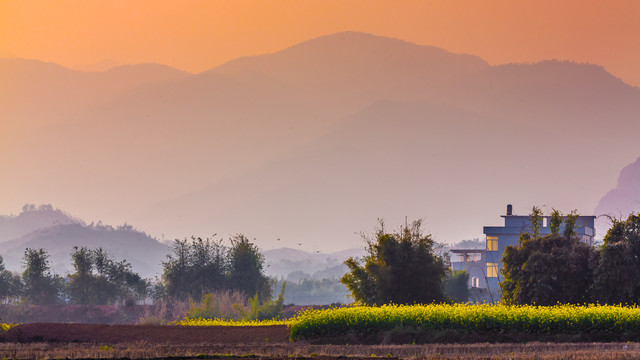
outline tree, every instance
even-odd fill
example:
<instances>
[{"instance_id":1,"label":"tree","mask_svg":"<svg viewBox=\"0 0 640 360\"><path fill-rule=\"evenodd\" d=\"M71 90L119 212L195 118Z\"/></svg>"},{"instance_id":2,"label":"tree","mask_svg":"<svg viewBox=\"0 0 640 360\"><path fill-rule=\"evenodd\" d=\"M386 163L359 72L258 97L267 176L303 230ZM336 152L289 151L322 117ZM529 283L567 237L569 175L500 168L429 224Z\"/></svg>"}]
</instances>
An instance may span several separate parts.
<instances>
[{"instance_id":1,"label":"tree","mask_svg":"<svg viewBox=\"0 0 640 360\"><path fill-rule=\"evenodd\" d=\"M575 237L576 233L576 226L579 215L578 215L576 210L574 210L569 214L567 214L565 222L565 228L563 233L566 238L571 238Z\"/></svg>"},{"instance_id":2,"label":"tree","mask_svg":"<svg viewBox=\"0 0 640 360\"><path fill-rule=\"evenodd\" d=\"M200 299L207 293L224 290L226 286L226 273L228 262L225 248L220 241L192 237L191 242L186 239L182 240L175 240L173 247L173 255L167 255L167 261L162 263L163 267L163 294L168 297L184 300L189 298Z\"/></svg>"},{"instance_id":3,"label":"tree","mask_svg":"<svg viewBox=\"0 0 640 360\"><path fill-rule=\"evenodd\" d=\"M162 262L163 270L162 278L164 285L164 292L166 296L184 300L188 298L191 294L190 281L190 261L189 246L187 239L181 240L176 239L172 247L173 255L169 254L166 262Z\"/></svg>"},{"instance_id":4,"label":"tree","mask_svg":"<svg viewBox=\"0 0 640 360\"><path fill-rule=\"evenodd\" d=\"M459 303L467 303L469 300L469 272L462 270L452 270L447 272L447 275L444 284L444 294L447 299L454 302Z\"/></svg>"},{"instance_id":5,"label":"tree","mask_svg":"<svg viewBox=\"0 0 640 360\"><path fill-rule=\"evenodd\" d=\"M167 261L162 263L163 267L163 288L160 292L165 296L170 298L199 300L209 293L227 290L233 291L238 290L249 298L256 296L261 304L265 301L271 299L271 281L264 273L264 259L257 246L249 241L244 235L240 234L230 238L230 248L223 246L221 241L216 241L192 237L192 241L184 240L175 240L173 248L173 255L167 255Z\"/></svg>"},{"instance_id":6,"label":"tree","mask_svg":"<svg viewBox=\"0 0 640 360\"><path fill-rule=\"evenodd\" d=\"M434 255L433 249L434 243L430 236L423 234L421 220L417 220L403 227L396 233L385 233L383 220L379 220L380 225L373 238L363 236L367 245L367 254L364 258L364 264L353 258L346 259L345 263L350 271L342 277L341 281L350 291L355 300L361 303L372 305L378 305L391 303L402 304L425 303L439 302L444 300L442 282L445 275L445 270L442 260Z\"/></svg>"},{"instance_id":7,"label":"tree","mask_svg":"<svg viewBox=\"0 0 640 360\"><path fill-rule=\"evenodd\" d=\"M541 209L536 206L533 206L532 211L530 215L530 219L532 230L531 236L535 238L540 236L540 231L542 224L542 217L543 213L542 213Z\"/></svg>"},{"instance_id":8,"label":"tree","mask_svg":"<svg viewBox=\"0 0 640 360\"><path fill-rule=\"evenodd\" d=\"M143 298L147 294L148 284L138 274L133 272L131 264L126 261L114 261L108 253L101 248L94 250L90 250L85 247L75 247L72 256L75 272L69 276L68 294L71 302L79 304L111 304L133 298Z\"/></svg>"},{"instance_id":9,"label":"tree","mask_svg":"<svg viewBox=\"0 0 640 360\"><path fill-rule=\"evenodd\" d=\"M0 255L0 299L5 298L9 296L10 278L10 274L5 268L2 255L1 257Z\"/></svg>"},{"instance_id":10,"label":"tree","mask_svg":"<svg viewBox=\"0 0 640 360\"><path fill-rule=\"evenodd\" d=\"M551 214L551 218L549 223L550 227L550 230L552 234L558 234L560 230L561 226L563 222L562 215L559 210L553 209Z\"/></svg>"},{"instance_id":11,"label":"tree","mask_svg":"<svg viewBox=\"0 0 640 360\"><path fill-rule=\"evenodd\" d=\"M255 244L251 243L244 235L238 234L231 239L231 248L229 252L229 258L228 279L229 288L241 291L248 296L257 296L257 300L261 303L267 300L271 299L271 283L267 276L263 273L264 258Z\"/></svg>"},{"instance_id":12,"label":"tree","mask_svg":"<svg viewBox=\"0 0 640 360\"><path fill-rule=\"evenodd\" d=\"M6 269L4 265L4 261L2 256L0 256L0 301L5 300L16 297L20 295L21 283L19 277L13 275L10 271Z\"/></svg>"},{"instance_id":13,"label":"tree","mask_svg":"<svg viewBox=\"0 0 640 360\"><path fill-rule=\"evenodd\" d=\"M601 248L601 255L597 267L594 287L595 299L601 303L612 304L624 303L629 304L636 304L640 303L640 251L640 213L632 214L625 220L618 220L612 219L613 223L604 238L604 242Z\"/></svg>"},{"instance_id":14,"label":"tree","mask_svg":"<svg viewBox=\"0 0 640 360\"><path fill-rule=\"evenodd\" d=\"M205 294L214 290L224 289L225 283L225 274L226 268L225 249L221 241L205 240L198 238L191 243L191 261L192 269L191 274L192 288L191 293L193 297L201 298Z\"/></svg>"},{"instance_id":15,"label":"tree","mask_svg":"<svg viewBox=\"0 0 640 360\"><path fill-rule=\"evenodd\" d=\"M62 287L62 279L55 275L51 275L51 268L48 260L49 256L47 252L43 249L34 250L36 249L26 248L23 260L25 267L22 277L24 284L24 295L29 303L40 305L45 304L52 304L59 303Z\"/></svg>"},{"instance_id":16,"label":"tree","mask_svg":"<svg viewBox=\"0 0 640 360\"><path fill-rule=\"evenodd\" d=\"M598 255L593 248L572 238L551 234L544 237L532 238L521 243L520 247L507 246L502 260L504 280L501 284L503 301L508 304L522 304L553 305L557 303L570 304L582 304L590 301L593 267Z\"/></svg>"},{"instance_id":17,"label":"tree","mask_svg":"<svg viewBox=\"0 0 640 360\"><path fill-rule=\"evenodd\" d=\"M543 237L535 235L535 230L533 236L522 236L519 246L507 246L502 258L504 279L500 285L502 289L502 301L508 304L522 304L553 305L557 303L576 304L590 302L594 268L599 254L592 247L579 241L575 236L575 231L565 231L563 235L559 235L559 226L557 231ZM532 224L541 214L535 208L531 215ZM572 212L574 224L578 216ZM557 223L555 217L552 213L552 221Z\"/></svg>"},{"instance_id":18,"label":"tree","mask_svg":"<svg viewBox=\"0 0 640 360\"><path fill-rule=\"evenodd\" d=\"M98 285L97 280L93 274L94 264L95 260L91 251L84 247L74 247L74 252L71 254L75 271L75 273L69 276L69 284L67 290L71 302L79 304L96 304L98 301L95 287Z\"/></svg>"}]
</instances>

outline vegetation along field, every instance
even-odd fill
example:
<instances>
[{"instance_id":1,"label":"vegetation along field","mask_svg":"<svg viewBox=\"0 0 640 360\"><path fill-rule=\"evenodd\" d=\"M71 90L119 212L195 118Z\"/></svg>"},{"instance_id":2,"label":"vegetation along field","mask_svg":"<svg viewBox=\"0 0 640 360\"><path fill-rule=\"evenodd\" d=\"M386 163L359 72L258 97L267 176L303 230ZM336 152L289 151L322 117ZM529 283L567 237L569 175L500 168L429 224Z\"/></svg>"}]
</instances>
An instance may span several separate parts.
<instances>
[{"instance_id":1,"label":"vegetation along field","mask_svg":"<svg viewBox=\"0 0 640 360\"><path fill-rule=\"evenodd\" d=\"M252 322L227 321L218 319L188 319L178 322L179 325L199 326L279 325L289 325L291 341L301 340L324 343L422 343L437 342L522 341L540 339L558 341L595 341L636 340L640 338L640 310L637 306L573 305L541 306L530 306L438 304L434 305L406 305L354 306L316 310L311 309L302 312L292 319L284 321Z\"/></svg>"}]
</instances>

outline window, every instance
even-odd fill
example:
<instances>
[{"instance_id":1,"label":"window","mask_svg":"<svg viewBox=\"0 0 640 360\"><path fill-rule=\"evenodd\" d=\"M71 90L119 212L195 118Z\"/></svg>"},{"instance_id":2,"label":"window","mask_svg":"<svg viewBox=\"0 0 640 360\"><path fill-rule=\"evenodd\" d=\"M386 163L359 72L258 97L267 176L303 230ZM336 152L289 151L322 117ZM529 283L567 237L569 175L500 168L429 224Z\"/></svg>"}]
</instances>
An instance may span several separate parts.
<instances>
[{"instance_id":1,"label":"window","mask_svg":"<svg viewBox=\"0 0 640 360\"><path fill-rule=\"evenodd\" d=\"M498 251L498 237L496 236L488 236L486 237L487 251Z\"/></svg>"},{"instance_id":2,"label":"window","mask_svg":"<svg viewBox=\"0 0 640 360\"><path fill-rule=\"evenodd\" d=\"M498 277L498 264L496 263L487 263L487 277L489 278Z\"/></svg>"}]
</instances>

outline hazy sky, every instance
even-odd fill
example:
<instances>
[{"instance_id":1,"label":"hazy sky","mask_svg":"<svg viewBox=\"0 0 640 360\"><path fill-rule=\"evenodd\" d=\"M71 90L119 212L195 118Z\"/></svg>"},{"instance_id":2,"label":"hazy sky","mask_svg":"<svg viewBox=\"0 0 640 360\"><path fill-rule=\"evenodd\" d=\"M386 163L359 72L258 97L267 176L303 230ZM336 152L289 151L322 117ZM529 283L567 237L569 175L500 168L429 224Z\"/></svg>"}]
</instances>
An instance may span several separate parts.
<instances>
[{"instance_id":1,"label":"hazy sky","mask_svg":"<svg viewBox=\"0 0 640 360\"><path fill-rule=\"evenodd\" d=\"M554 206L589 214L602 196L614 186L620 169L637 158L639 89L625 86L598 68L552 61L532 66L506 66L488 74L496 82L489 87L482 76L469 80L470 87L441 92L442 84L425 79L438 79L442 68L427 67L419 60L415 68L404 67L415 59L438 59L460 71L448 79L461 80L471 58L360 34L346 33L313 42L303 51L290 51L263 66L277 69L265 74L292 87L275 87L258 74L244 78L230 66L216 74L190 75L156 66L142 66L104 74L84 74L38 65L42 75L34 76L10 66L27 61L6 61L0 87L0 214L15 213L25 203L50 203L89 221L102 220L113 225L129 221L156 236L205 235L211 229L224 235L242 231L267 240L259 246L297 246L306 237L310 247L324 242L335 249L362 245L356 233L372 227L377 216L401 222L405 216L427 218L426 226L438 241L452 242L481 236L482 225L497 224L507 202L512 202L522 214L531 204ZM0 0L0 56L36 59L75 68L103 62L124 64L159 63L197 74L242 56L272 53L315 38L346 31L366 33L478 56L492 64L535 62L550 59L596 64L630 84L640 86L640 0L462 0L422 1L336 0L217 0L75 0ZM386 177L366 188L359 188L362 174L352 168L387 155L364 147L361 153L348 153L357 137L364 145L378 143L377 135L390 133L385 126L369 134L351 127L366 119L385 125L398 118L434 138L418 148L430 157L418 160L424 176L407 177L407 187ZM353 70L348 60L337 74L307 64L339 62L343 43L351 50L369 42L398 57L389 66L368 55L358 59L357 85L350 83ZM149 75L167 78L157 87L136 87ZM538 179L539 169L564 171L565 177ZM415 100L452 105L455 109L404 104ZM574 174L584 174L584 169L598 169L575 186ZM580 149L577 159L547 160ZM308 175L319 169L337 169L328 177ZM308 164L306 154L319 165L300 172L298 167ZM447 137L448 153L440 152L440 134ZM567 142L554 127L577 135ZM401 102L369 108L381 99ZM406 189L405 200L387 189ZM485 137L503 134L513 134L490 142ZM336 198L324 197L316 189L321 187ZM506 161L501 148L513 150ZM352 200L344 200L343 194L353 192ZM551 145L539 146L541 136ZM357 54L370 54L366 45ZM381 188L385 197L372 196ZM315 81L328 74L331 81ZM464 227L455 219L465 216Z\"/></svg>"},{"instance_id":2,"label":"hazy sky","mask_svg":"<svg viewBox=\"0 0 640 360\"><path fill-rule=\"evenodd\" d=\"M315 37L337 32L351 30L398 38L420 44L438 46L453 52L469 53L480 56L492 64L557 59L594 63L604 66L609 72L631 84L640 85L640 0L564 0L422 1L335 0L331 1L280 0L276 1L251 0L205 1L130 0L86 1L54 0L0 0L0 56L14 56L54 62L70 67L95 63L108 59L121 63L157 62L192 72L200 72L240 56L269 53Z\"/></svg>"}]
</instances>

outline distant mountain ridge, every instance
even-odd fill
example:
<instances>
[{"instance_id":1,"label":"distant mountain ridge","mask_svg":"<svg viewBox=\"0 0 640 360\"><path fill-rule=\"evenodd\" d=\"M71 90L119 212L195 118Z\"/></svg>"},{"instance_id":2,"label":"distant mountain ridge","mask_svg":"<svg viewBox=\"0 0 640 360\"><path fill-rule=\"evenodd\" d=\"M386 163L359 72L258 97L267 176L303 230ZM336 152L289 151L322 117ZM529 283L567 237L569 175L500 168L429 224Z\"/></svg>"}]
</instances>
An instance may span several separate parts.
<instances>
[{"instance_id":1,"label":"distant mountain ridge","mask_svg":"<svg viewBox=\"0 0 640 360\"><path fill-rule=\"evenodd\" d=\"M32 130L34 125L46 124L51 127L58 124L66 122L65 118L84 109L103 105L142 85L164 83L184 79L191 74L163 65L155 64L123 65L115 67L103 72L85 72L69 69L56 64L33 60L12 58L0 60L0 105L3 109L3 114L14 130L25 128Z\"/></svg>"},{"instance_id":2,"label":"distant mountain ridge","mask_svg":"<svg viewBox=\"0 0 640 360\"><path fill-rule=\"evenodd\" d=\"M429 83L433 86L443 85L447 81L488 68L488 64L478 57L464 54L454 54L436 47L418 45L395 39L354 32L343 32L310 40L275 53L251 57L244 57L231 61L208 71L227 76L234 79L249 79L257 74L272 80L279 85L294 88L314 95L339 96L354 100L362 100L362 93L366 93L368 101L387 98L393 93L396 99L419 95L424 91L424 83Z\"/></svg>"},{"instance_id":3,"label":"distant mountain ridge","mask_svg":"<svg viewBox=\"0 0 640 360\"><path fill-rule=\"evenodd\" d=\"M16 60L0 60L0 83L10 85L0 88L0 134L9 134L0 141L0 173L15 174L16 180L0 177L0 196L13 204L23 198L43 198L78 209L93 207L91 213L117 224L127 219L155 235L164 234L169 238L212 233L247 233L270 246L280 237L283 246L354 248L360 231L367 231L379 216L389 219L422 218L437 241L452 242L480 236L482 226L493 223L507 201L526 207L540 203L587 213L607 190L607 174L617 173L627 160L609 154L622 154L637 147L640 107L640 88L629 86L597 66L559 61L491 66L478 57L366 34L348 32L317 38L275 53L236 60L197 75L156 66L116 68L103 74L76 72L49 64Z\"/></svg>"},{"instance_id":4,"label":"distant mountain ridge","mask_svg":"<svg viewBox=\"0 0 640 360\"><path fill-rule=\"evenodd\" d=\"M66 213L59 209L55 209L50 205L43 205L37 206L28 204L23 207L22 212L17 215L12 215L0 216L0 242L5 246L8 241L19 238L32 232L41 229L57 225L74 224L85 224L79 219L75 218L71 215Z\"/></svg>"},{"instance_id":5,"label":"distant mountain ridge","mask_svg":"<svg viewBox=\"0 0 640 360\"><path fill-rule=\"evenodd\" d=\"M362 258L366 251L362 248L356 248L330 253L310 252L284 247L262 251L265 261L265 273L276 278L297 282L304 279L340 279L348 270L344 262L348 257Z\"/></svg>"},{"instance_id":6,"label":"distant mountain ridge","mask_svg":"<svg viewBox=\"0 0 640 360\"><path fill-rule=\"evenodd\" d=\"M3 258L5 267L14 271L20 271L25 248L42 249L47 250L53 270L58 274L63 276L73 271L70 254L75 246L92 249L103 248L118 261L125 260L132 264L132 270L147 278L160 277L162 270L161 263L171 251L170 244L162 243L129 225L124 225L115 227L101 223L88 225L83 221L59 209L55 209L50 205L42 205L38 206L26 204L19 215L0 216L0 254ZM266 273L271 276L286 278L290 273L303 270L309 273L309 279L315 274L318 279L340 277L346 270L341 267L344 260L349 257L358 257L364 255L364 249L356 248L330 253L310 252L289 248L281 248L263 251Z\"/></svg>"},{"instance_id":7,"label":"distant mountain ridge","mask_svg":"<svg viewBox=\"0 0 640 360\"><path fill-rule=\"evenodd\" d=\"M632 213L640 212L640 156L634 162L624 167L620 172L616 187L605 194L600 200L595 210L595 215L606 215L616 219L626 219Z\"/></svg>"},{"instance_id":8,"label":"distant mountain ridge","mask_svg":"<svg viewBox=\"0 0 640 360\"><path fill-rule=\"evenodd\" d=\"M70 255L74 246L85 247L92 249L102 248L112 255L116 261L126 260L131 263L134 271L145 277L152 278L161 274L162 269L161 263L169 252L169 247L128 225L124 225L116 227L100 224L86 224L82 221L58 209L54 209L49 205L38 206L26 205L18 216L6 216L0 217L0 253L3 257L5 266L9 270L20 271L22 264L22 259L26 248L43 249L47 250L53 270L60 275L72 272L72 260Z\"/></svg>"},{"instance_id":9,"label":"distant mountain ridge","mask_svg":"<svg viewBox=\"0 0 640 360\"><path fill-rule=\"evenodd\" d=\"M89 72L94 72L105 71L117 66L122 65L115 60L109 59L104 59L104 60L91 64L86 64L78 65L73 67L74 70Z\"/></svg>"}]
</instances>

